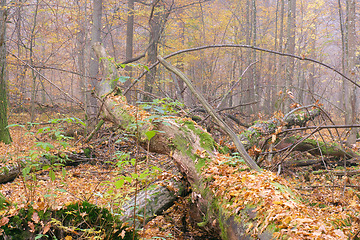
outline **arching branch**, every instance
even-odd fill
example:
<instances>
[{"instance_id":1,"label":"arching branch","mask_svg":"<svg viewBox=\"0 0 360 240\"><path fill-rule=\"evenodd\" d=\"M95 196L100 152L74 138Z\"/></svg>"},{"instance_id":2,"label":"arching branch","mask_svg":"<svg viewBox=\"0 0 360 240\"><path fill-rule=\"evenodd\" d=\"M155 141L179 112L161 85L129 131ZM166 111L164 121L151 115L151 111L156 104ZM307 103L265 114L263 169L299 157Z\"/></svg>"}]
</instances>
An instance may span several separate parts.
<instances>
[{"instance_id":1,"label":"arching branch","mask_svg":"<svg viewBox=\"0 0 360 240\"><path fill-rule=\"evenodd\" d=\"M343 73L331 66L317 60L303 56L300 56L292 54L284 53L267 49L249 45L233 44L216 44L214 45L208 45L192 48L177 51L168 55L163 57L165 59L181 54L191 52L214 48L246 48L264 52L270 53L287 57L291 57L297 59L301 61L307 61L315 63L331 70L338 74L359 88L360 88L360 85L348 77ZM126 94L146 73L147 72L143 72L125 91L124 94ZM155 67L159 64L159 60L149 67L149 71L150 70Z\"/></svg>"}]
</instances>

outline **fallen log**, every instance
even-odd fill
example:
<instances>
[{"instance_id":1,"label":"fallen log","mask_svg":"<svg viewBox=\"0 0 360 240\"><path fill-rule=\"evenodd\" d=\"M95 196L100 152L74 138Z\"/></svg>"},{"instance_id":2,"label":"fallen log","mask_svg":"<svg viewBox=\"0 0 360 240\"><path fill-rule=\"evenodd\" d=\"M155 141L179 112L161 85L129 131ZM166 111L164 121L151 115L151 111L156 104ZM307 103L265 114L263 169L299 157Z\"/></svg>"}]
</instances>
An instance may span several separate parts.
<instances>
[{"instance_id":1,"label":"fallen log","mask_svg":"<svg viewBox=\"0 0 360 240\"><path fill-rule=\"evenodd\" d=\"M281 132L283 127L289 128L296 125L303 126L309 121L320 115L321 112L319 108L316 108L312 105L305 108L314 108L307 111L302 110L306 107L301 107L293 110L282 118L280 117L274 117L269 120L263 121L256 121L254 125L250 127L239 136L242 142L246 149L250 149L253 145L258 145L260 139L265 136L276 135Z\"/></svg>"},{"instance_id":2,"label":"fallen log","mask_svg":"<svg viewBox=\"0 0 360 240\"><path fill-rule=\"evenodd\" d=\"M61 156L57 156L45 155L41 156L36 162L32 163L34 167L28 170L31 171L36 171L40 170L43 166L57 164L61 164L65 166L70 166L77 165L85 161L89 161L89 159L85 159L77 154L69 153L70 154L65 157ZM15 163L6 165L1 168L0 175L0 184L5 183L12 181L18 176L21 174L23 169L27 166L29 166L30 163L25 160L26 159L22 159Z\"/></svg>"},{"instance_id":3,"label":"fallen log","mask_svg":"<svg viewBox=\"0 0 360 240\"><path fill-rule=\"evenodd\" d=\"M129 132L136 133L139 143L145 146L151 151L166 154L172 157L174 161L191 186L193 203L197 206L196 211L193 215L199 226L224 239L272 239L275 235L279 237L295 236L292 229L303 227L295 222L300 220L306 216L300 216L292 221L282 223L282 215L275 213L281 208L283 212L296 211L295 203L299 201L287 186L283 185L284 181L267 171L251 171L238 161L234 161L218 153L223 149L216 145L212 137L193 121L175 117L165 117L153 116L142 110L128 105L122 95L113 95L103 99L103 117ZM150 131L156 131L156 135L149 141L145 134ZM246 189L250 189L255 195L250 197ZM107 57L99 54L105 51L99 51L97 56L102 59ZM334 234L331 229L326 234ZM326 233L320 232L320 236ZM340 232L337 228L336 233Z\"/></svg>"},{"instance_id":4,"label":"fallen log","mask_svg":"<svg viewBox=\"0 0 360 240\"><path fill-rule=\"evenodd\" d=\"M245 229L241 222L235 221L233 218L222 215L221 207L210 207L215 200L213 195L206 187L205 181L201 175L202 169L212 158L218 154L215 142L211 136L199 126L192 121L179 118L167 118L159 119L155 122L151 122L148 117L150 117L148 113L132 107L127 104L123 96L113 96L103 99L104 103L103 116L104 118L129 131L134 130L134 124L138 123L138 140L140 144L147 146L150 151L170 155L181 172L185 175L193 190L193 194L198 197L192 200L197 204L198 216L202 216L200 225L213 234L225 237L226 235L228 239L238 239L239 236L251 236L243 231L236 231L233 229ZM104 60L108 56L101 55L104 51L96 51L97 48L102 48L101 44L94 47L99 58ZM148 142L146 135L150 131L155 131L158 133ZM101 86L106 86L106 79L103 79ZM220 227L219 222L223 225ZM142 119L138 119L141 115Z\"/></svg>"},{"instance_id":5,"label":"fallen log","mask_svg":"<svg viewBox=\"0 0 360 240\"><path fill-rule=\"evenodd\" d=\"M301 137L297 136L285 137L278 146L279 149L290 148L288 147L294 146L293 150L298 151L309 152L310 154L318 156L321 155L346 158L348 159L351 158L359 159L360 155L349 148L345 148L340 145L336 143L325 143L321 141L310 139L301 140Z\"/></svg>"},{"instance_id":6,"label":"fallen log","mask_svg":"<svg viewBox=\"0 0 360 240\"><path fill-rule=\"evenodd\" d=\"M166 210L173 205L176 200L181 196L184 196L188 194L188 190L185 182L181 181L169 180L171 181L165 181L157 182L139 192L136 197L132 197L122 208L123 210L123 214L121 218L122 221L133 221L134 217L134 206L135 208L135 216L137 227L142 226L142 224L145 224L157 216L162 214Z\"/></svg>"}]
</instances>

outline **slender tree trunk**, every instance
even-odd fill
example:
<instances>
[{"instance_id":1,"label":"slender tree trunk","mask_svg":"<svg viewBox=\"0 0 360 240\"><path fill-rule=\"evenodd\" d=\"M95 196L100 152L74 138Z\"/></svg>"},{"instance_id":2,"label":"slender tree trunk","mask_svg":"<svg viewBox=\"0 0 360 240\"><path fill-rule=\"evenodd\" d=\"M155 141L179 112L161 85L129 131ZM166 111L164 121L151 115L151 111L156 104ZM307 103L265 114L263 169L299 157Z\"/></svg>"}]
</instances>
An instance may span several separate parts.
<instances>
[{"instance_id":1,"label":"slender tree trunk","mask_svg":"<svg viewBox=\"0 0 360 240\"><path fill-rule=\"evenodd\" d=\"M23 38L21 33L22 27L22 22L23 16L22 18L23 8L23 1L19 0L19 5L16 9L16 23L15 23L17 39L16 38L17 44L17 55L21 60L22 58L23 52L23 48L22 44ZM18 106L22 106L23 104L23 100L26 95L26 90L25 77L27 69L26 67L19 65L16 68L16 77L19 88L20 95L18 103L17 102Z\"/></svg>"},{"instance_id":2,"label":"slender tree trunk","mask_svg":"<svg viewBox=\"0 0 360 240\"><path fill-rule=\"evenodd\" d=\"M86 32L85 34L86 26L86 19L87 21L86 9L87 1L84 3L78 0L76 2L78 6L78 23L79 27L77 35L77 60L78 70L81 75L79 81L79 89L78 89L81 95L81 99L86 105L86 87L87 89L85 74L86 76L85 59L85 48L87 39L86 38Z\"/></svg>"},{"instance_id":3,"label":"slender tree trunk","mask_svg":"<svg viewBox=\"0 0 360 240\"><path fill-rule=\"evenodd\" d=\"M280 0L280 17L279 36L279 52L283 52L284 50L284 25L285 5L285 0ZM284 82L280 79L284 79L284 59L280 55L279 59L278 66L277 64L276 77L277 85L281 85L284 86ZM283 103L282 102L282 94L278 94L280 95L277 100L275 106L277 109L281 109ZM285 87L279 87L279 89L282 89L283 95L285 91Z\"/></svg>"},{"instance_id":4,"label":"slender tree trunk","mask_svg":"<svg viewBox=\"0 0 360 240\"><path fill-rule=\"evenodd\" d=\"M256 0L252 0L252 45L255 46L258 44L256 42L257 38L257 17ZM256 101L258 100L258 94L259 88L258 90L259 84L257 73L257 68L256 63L252 68L252 90L253 94L252 99ZM256 52L254 49L252 52L252 62L256 61L256 56L257 58ZM257 112L257 109L253 109L254 112Z\"/></svg>"},{"instance_id":5,"label":"slender tree trunk","mask_svg":"<svg viewBox=\"0 0 360 240\"><path fill-rule=\"evenodd\" d=\"M88 85L90 86L87 90L87 105L86 111L88 119L88 125L91 130L96 124L96 117L98 112L97 99L90 93L98 87L99 69L99 61L96 56L93 50L90 50L90 66L89 73L91 78ZM91 46L98 42L101 42L101 32L102 4L102 0L93 0L92 28L91 37Z\"/></svg>"},{"instance_id":6,"label":"slender tree trunk","mask_svg":"<svg viewBox=\"0 0 360 240\"><path fill-rule=\"evenodd\" d=\"M149 66L156 62L157 58L158 42L160 38L160 34L161 29L160 22L161 15L160 11L161 11L158 6L154 6L153 13L153 14L150 20L149 19L150 30L149 45L147 57L147 63ZM144 90L149 93L153 93L153 89L156 75L156 68L146 74ZM144 101L150 101L150 99L146 94L144 97Z\"/></svg>"},{"instance_id":7,"label":"slender tree trunk","mask_svg":"<svg viewBox=\"0 0 360 240\"><path fill-rule=\"evenodd\" d=\"M314 102L315 99L312 97L315 91L315 83L316 85L315 78L315 65L312 63L308 63L307 66L308 71L308 75L307 88L309 92L309 96L308 98L304 97L304 104L306 105L312 103L310 102ZM310 48L311 53L310 56L312 59L316 59L316 38L311 36L316 36L317 30L315 25L311 30Z\"/></svg>"},{"instance_id":8,"label":"slender tree trunk","mask_svg":"<svg viewBox=\"0 0 360 240\"><path fill-rule=\"evenodd\" d=\"M244 97L242 98L242 102L249 102L253 101L253 93L252 88L253 90L253 85L252 78L253 76L251 71L247 72L244 77L246 82L246 85L244 85L245 89L242 89ZM247 45L251 45L252 27L252 17L251 4L250 0L246 0L246 31L245 40ZM247 58L246 66L250 66L252 59L252 51L250 50L245 50L247 55L246 60ZM251 110L251 107L249 107L249 110Z\"/></svg>"},{"instance_id":9,"label":"slender tree trunk","mask_svg":"<svg viewBox=\"0 0 360 240\"><path fill-rule=\"evenodd\" d=\"M347 51L346 56L346 71L348 76L352 78L356 75L355 67L356 53L356 30L355 26L356 20L356 5L355 0L347 0L346 3L347 17L346 26L347 30L346 33L347 37L346 48ZM344 100L345 106L345 123L350 125L355 124L356 120L356 86L346 81L345 86L345 102ZM356 130L352 129L349 136L347 140L348 145L355 144L356 140Z\"/></svg>"},{"instance_id":10,"label":"slender tree trunk","mask_svg":"<svg viewBox=\"0 0 360 240\"><path fill-rule=\"evenodd\" d=\"M127 16L128 16L127 20L126 37L126 60L129 60L133 58L133 54L134 24L134 0L128 0L128 11ZM132 67L130 66L126 66L126 70L128 71L128 75L132 78ZM131 103L131 95L129 91L125 96L126 97L128 102ZM130 79L125 82L124 87L126 88L131 84L131 80Z\"/></svg>"},{"instance_id":11,"label":"slender tree trunk","mask_svg":"<svg viewBox=\"0 0 360 240\"><path fill-rule=\"evenodd\" d=\"M295 54L295 28L296 4L296 0L288 0L288 10L287 31L287 53L290 54ZM295 62L294 58L287 58L286 65L286 72L287 72L285 80L285 87L286 91L293 91L294 74L295 66ZM285 104L284 108L284 112L288 112L289 110L290 101L286 101Z\"/></svg>"},{"instance_id":12,"label":"slender tree trunk","mask_svg":"<svg viewBox=\"0 0 360 240\"><path fill-rule=\"evenodd\" d=\"M147 60L147 65L149 66L153 64L157 61L158 48L158 44L168 16L171 13L166 8L164 3L160 1L156 6L153 6L152 14L149 21L150 29L149 45L148 49ZM157 71L155 67L152 71L147 73L145 78L145 82L144 91L149 93L153 93L154 84ZM144 97L144 101L150 101L150 99L146 94Z\"/></svg>"},{"instance_id":13,"label":"slender tree trunk","mask_svg":"<svg viewBox=\"0 0 360 240\"><path fill-rule=\"evenodd\" d=\"M7 114L7 92L6 81L7 81L6 72L6 27L7 11L5 7L6 5L6 0L1 0L0 19L0 71L1 69L0 76L0 140L8 145L11 141L11 138L8 127Z\"/></svg>"},{"instance_id":14,"label":"slender tree trunk","mask_svg":"<svg viewBox=\"0 0 360 240\"><path fill-rule=\"evenodd\" d=\"M33 66L34 64L33 59L35 43L36 42L35 35L36 26L37 22L37 18L39 3L39 1L37 0L36 2L34 15L33 20L33 24L31 34L30 44L29 48L30 56L30 65ZM32 84L31 99L30 122L34 122L35 118L35 103L37 95L36 80L37 75L34 70L33 68L32 70Z\"/></svg>"}]
</instances>

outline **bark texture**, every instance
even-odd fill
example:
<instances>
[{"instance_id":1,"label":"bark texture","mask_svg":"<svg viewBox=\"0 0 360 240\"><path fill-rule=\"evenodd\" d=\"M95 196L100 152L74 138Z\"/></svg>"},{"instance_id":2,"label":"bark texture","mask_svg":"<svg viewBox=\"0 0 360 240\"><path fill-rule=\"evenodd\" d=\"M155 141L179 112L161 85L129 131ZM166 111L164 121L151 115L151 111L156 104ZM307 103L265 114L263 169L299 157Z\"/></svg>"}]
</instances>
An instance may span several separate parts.
<instances>
[{"instance_id":1,"label":"bark texture","mask_svg":"<svg viewBox=\"0 0 360 240\"><path fill-rule=\"evenodd\" d=\"M145 146L148 144L146 134L147 131L157 130L157 134L152 138L149 147L149 151L171 155L180 172L184 175L191 186L193 203L197 206L193 215L198 216L197 223L208 231L224 239L251 239L250 234L246 233L244 223L237 218L224 214L226 211L207 187L206 179L201 174L203 170L207 165L218 153L215 142L211 136L194 122L174 117L169 117L157 120L155 123L141 119L137 119L142 116L146 116L147 112L142 112L127 104L124 96L111 96L113 97L103 99L104 103L104 107L103 111L104 117L124 129L132 131L135 122L137 121L139 131L138 138L139 142ZM272 233L266 230L257 236L261 239L271 239ZM105 58L101 54L106 51L96 51L99 58ZM103 83L102 86L109 84Z\"/></svg>"},{"instance_id":2,"label":"bark texture","mask_svg":"<svg viewBox=\"0 0 360 240\"><path fill-rule=\"evenodd\" d=\"M0 19L0 142L5 142L3 143L9 144L11 141L10 133L9 133L7 117L7 94L6 79L7 81L6 74L6 23L7 15L6 4L6 0L1 0Z\"/></svg>"}]
</instances>

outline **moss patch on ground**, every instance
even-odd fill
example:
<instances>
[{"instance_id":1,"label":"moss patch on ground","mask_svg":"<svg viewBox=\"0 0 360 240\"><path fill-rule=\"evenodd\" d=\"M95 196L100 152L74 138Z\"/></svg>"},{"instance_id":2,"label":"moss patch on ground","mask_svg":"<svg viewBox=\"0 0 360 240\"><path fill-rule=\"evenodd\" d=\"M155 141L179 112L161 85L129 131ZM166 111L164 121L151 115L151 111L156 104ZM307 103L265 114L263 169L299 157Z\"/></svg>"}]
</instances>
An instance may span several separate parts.
<instances>
[{"instance_id":1,"label":"moss patch on ground","mask_svg":"<svg viewBox=\"0 0 360 240\"><path fill-rule=\"evenodd\" d=\"M106 209L97 206L85 201L70 204L59 210L52 210L39 203L30 205L26 208L21 208L16 215L5 216L0 220L2 236L12 237L10 239L45 239L54 238L59 239L65 236L70 236L74 239L82 238L121 239L133 239L133 232L127 229L123 223Z\"/></svg>"}]
</instances>

